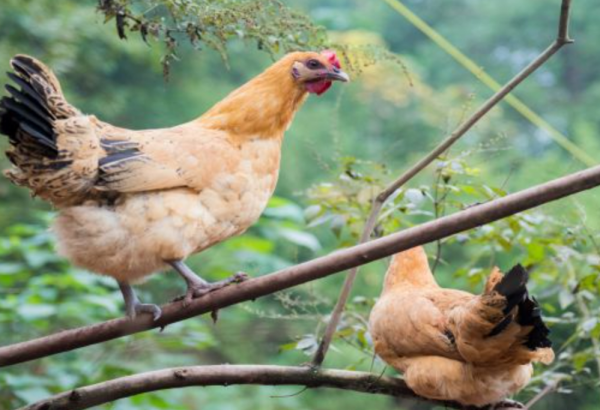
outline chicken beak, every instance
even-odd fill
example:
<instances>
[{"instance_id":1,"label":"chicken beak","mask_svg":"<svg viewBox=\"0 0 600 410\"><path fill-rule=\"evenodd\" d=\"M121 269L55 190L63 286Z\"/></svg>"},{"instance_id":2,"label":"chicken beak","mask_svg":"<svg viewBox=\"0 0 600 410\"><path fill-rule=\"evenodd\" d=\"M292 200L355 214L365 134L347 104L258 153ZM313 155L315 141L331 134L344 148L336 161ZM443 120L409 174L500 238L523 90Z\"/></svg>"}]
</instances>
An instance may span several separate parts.
<instances>
[{"instance_id":1,"label":"chicken beak","mask_svg":"<svg viewBox=\"0 0 600 410\"><path fill-rule=\"evenodd\" d=\"M349 82L350 79L347 73L336 67L332 67L327 73L326 78L333 81Z\"/></svg>"}]
</instances>

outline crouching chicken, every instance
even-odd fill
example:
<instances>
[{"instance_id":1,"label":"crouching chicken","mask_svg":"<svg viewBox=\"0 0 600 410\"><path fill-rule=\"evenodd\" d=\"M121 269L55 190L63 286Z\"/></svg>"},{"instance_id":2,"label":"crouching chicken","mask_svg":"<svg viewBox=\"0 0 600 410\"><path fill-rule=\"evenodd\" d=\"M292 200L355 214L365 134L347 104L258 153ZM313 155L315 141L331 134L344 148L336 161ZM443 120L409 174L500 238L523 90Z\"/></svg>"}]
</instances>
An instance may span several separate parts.
<instances>
[{"instance_id":1,"label":"crouching chicken","mask_svg":"<svg viewBox=\"0 0 600 410\"><path fill-rule=\"evenodd\" d=\"M430 270L425 252L421 246L395 255L386 273L382 294L371 312L369 326L376 353L388 364L403 374L407 385L419 395L430 399L456 401L464 405L506 404L505 398L521 390L532 377L532 362L551 363L554 358L548 330L542 320L537 302L529 296L526 286L529 276L523 266L517 265L504 275L496 268L491 272L481 296L457 290L440 288Z\"/></svg>"},{"instance_id":2,"label":"crouching chicken","mask_svg":"<svg viewBox=\"0 0 600 410\"><path fill-rule=\"evenodd\" d=\"M279 172L281 147L284 133L309 93L322 94L336 81L348 82L335 53L298 52L289 54L218 103L198 119L172 128L135 131L114 126L81 112L66 101L57 78L44 64L29 56L19 55L10 60L14 72L7 73L14 85L5 85L9 95L0 101L0 132L8 136L11 146L6 154L14 166L4 173L10 180L31 190L32 194L50 202L59 212L53 227L57 237L59 251L75 265L116 279L123 295L128 316L147 312L157 320L162 313L158 305L141 303L131 286L153 273L171 268L178 272L187 283L185 302L244 278L239 274L218 283L209 283L195 274L184 262L187 257L243 232L258 219L274 190Z\"/></svg>"}]
</instances>

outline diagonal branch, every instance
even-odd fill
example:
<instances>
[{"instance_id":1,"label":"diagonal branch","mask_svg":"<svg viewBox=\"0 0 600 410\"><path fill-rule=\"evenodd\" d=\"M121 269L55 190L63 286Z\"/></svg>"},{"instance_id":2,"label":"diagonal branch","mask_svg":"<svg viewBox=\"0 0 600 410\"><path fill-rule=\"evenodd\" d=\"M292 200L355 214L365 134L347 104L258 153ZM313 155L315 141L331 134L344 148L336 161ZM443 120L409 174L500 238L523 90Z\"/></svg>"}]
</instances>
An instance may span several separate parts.
<instances>
[{"instance_id":1,"label":"diagonal branch","mask_svg":"<svg viewBox=\"0 0 600 410\"><path fill-rule=\"evenodd\" d=\"M461 405L455 402L430 401L416 395L401 379L364 372L329 369L313 370L307 367L294 367L263 365L215 365L211 366L195 366L163 369L119 378L65 392L24 407L18 410L81 410L139 394L160 390L196 386L264 385L278 386L283 385L299 385L308 388L330 388L416 399L427 401L445 408L463 409Z\"/></svg>"},{"instance_id":2,"label":"diagonal branch","mask_svg":"<svg viewBox=\"0 0 600 410\"><path fill-rule=\"evenodd\" d=\"M558 33L556 40L526 67L499 90L433 150L389 185L374 199L369 216L359 240L360 244L367 242L373 233L377 219L383 206L393 193L409 181L448 149L462 137L494 107L501 101L516 87L547 61L553 55L565 45L573 42L568 36L568 23L571 0L563 0L562 2ZM320 366L324 359L340 320L358 271L360 267L356 267L349 271L322 339L312 361L313 366Z\"/></svg>"},{"instance_id":3,"label":"diagonal branch","mask_svg":"<svg viewBox=\"0 0 600 410\"><path fill-rule=\"evenodd\" d=\"M425 35L441 49L456 61L474 76L482 83L494 92L498 91L502 87L499 83L487 73L483 69L425 22L416 15L405 5L399 0L383 0ZM504 101L528 121L534 125L547 133L550 138L575 158L587 166L592 166L596 164L596 160L588 153L575 144L562 133L532 110L521 100L513 95L507 95ZM565 23L569 14L562 13L563 23L559 23L559 38L571 42L572 40L566 38L567 32L567 26ZM563 7L569 7L569 4L563 3Z\"/></svg>"},{"instance_id":4,"label":"diagonal branch","mask_svg":"<svg viewBox=\"0 0 600 410\"><path fill-rule=\"evenodd\" d=\"M155 328L164 327L172 323L266 295L324 277L354 267L427 243L459 233L600 185L600 165L482 204L471 207L457 213L356 246L338 251L331 254L232 286L220 290L192 301L185 309L180 301L162 306L163 316L155 323L149 315L140 316L133 320L123 318L65 331L33 340L0 347L0 367L29 361Z\"/></svg>"}]
</instances>

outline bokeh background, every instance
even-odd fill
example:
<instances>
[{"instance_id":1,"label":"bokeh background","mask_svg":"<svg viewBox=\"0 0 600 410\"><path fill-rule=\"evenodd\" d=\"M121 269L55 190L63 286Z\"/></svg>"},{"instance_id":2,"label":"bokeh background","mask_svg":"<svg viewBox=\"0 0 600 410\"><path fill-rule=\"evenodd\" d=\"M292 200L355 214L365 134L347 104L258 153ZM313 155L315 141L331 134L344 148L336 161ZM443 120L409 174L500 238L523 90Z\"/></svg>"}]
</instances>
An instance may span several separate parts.
<instances>
[{"instance_id":1,"label":"bokeh background","mask_svg":"<svg viewBox=\"0 0 600 410\"><path fill-rule=\"evenodd\" d=\"M374 194L438 143L493 92L383 0L288 0L284 3L327 29L328 41L361 50L381 50L353 68L353 81L344 87L337 84L323 98L310 97L286 135L277 194L258 224L246 233L191 259L192 268L214 281L240 269L256 277L355 243ZM120 126L135 128L169 127L193 119L270 64L273 58L250 41L236 40L228 43L227 60L210 48L199 50L181 42L167 83L160 61L165 48L156 40L146 44L135 35L119 41L113 21L105 23L93 0L2 0L0 7L0 69L6 72L11 55L24 52L43 60L56 71L69 100L83 111ZM594 162L600 149L600 48L600 9L594 0L576 0L573 9L571 33L576 42L562 50L513 93L527 106L577 147L566 150L549 131L502 102L442 158L395 196L380 220L378 236L585 168ZM532 269L532 292L538 296L551 327L558 360L550 367L538 368L532 385L517 398L525 402L548 384L559 386L533 408L538 409L591 409L597 406L600 363L600 327L598 234L600 191L591 191L428 246L440 283L477 292L486 274L495 263L505 270L519 261ZM161 333L153 331L0 370L0 409L14 408L71 388L137 372L173 366L223 363L300 364L308 361L337 296L344 275L338 275L254 302L223 309L216 325L207 316L172 325ZM54 211L47 205L0 178L0 344L7 344L123 315L122 299L115 282L74 268L55 254L50 225ZM505 82L550 44L556 33L560 1L404 0L404 4L500 83ZM421 409L431 405L357 393L287 387L212 387L159 392L122 400L104 408L117 409L363 409ZM365 322L380 287L387 260L365 265L325 366L395 374L373 357ZM172 273L163 273L138 287L143 300L164 303L183 291L182 282Z\"/></svg>"}]
</instances>

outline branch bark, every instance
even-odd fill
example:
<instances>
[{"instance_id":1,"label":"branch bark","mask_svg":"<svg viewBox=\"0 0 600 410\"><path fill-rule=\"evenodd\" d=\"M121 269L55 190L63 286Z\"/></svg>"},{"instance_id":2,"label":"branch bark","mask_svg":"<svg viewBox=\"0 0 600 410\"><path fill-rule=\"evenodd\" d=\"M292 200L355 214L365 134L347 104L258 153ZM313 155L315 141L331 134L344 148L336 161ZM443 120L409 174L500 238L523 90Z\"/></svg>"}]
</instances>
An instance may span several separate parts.
<instances>
[{"instance_id":1,"label":"branch bark","mask_svg":"<svg viewBox=\"0 0 600 410\"><path fill-rule=\"evenodd\" d=\"M133 320L123 318L74 329L0 348L0 366L6 366L41 358L155 328L164 327L172 323L266 295L311 281L397 253L402 251L465 231L541 205L600 185L600 165L483 204L471 207L457 213L356 246L338 251L331 254L232 286L228 287L194 300L185 308L180 301L162 306L163 316L155 323L149 315L142 315Z\"/></svg>"},{"instance_id":2,"label":"branch bark","mask_svg":"<svg viewBox=\"0 0 600 410\"><path fill-rule=\"evenodd\" d=\"M429 401L416 395L401 379L363 372L327 369L316 370L306 367L294 367L259 365L215 365L172 368L127 376L65 392L24 407L18 410L81 410L139 394L153 391L194 386L266 385L276 386L285 385L298 385L310 388L333 388L373 394L381 394ZM461 405L455 402L430 401L431 403L449 408L462 409Z\"/></svg>"},{"instance_id":3,"label":"branch bark","mask_svg":"<svg viewBox=\"0 0 600 410\"><path fill-rule=\"evenodd\" d=\"M560 49L565 45L573 42L568 35L568 25L571 0L562 0L558 32L556 40L527 66L500 89L433 150L389 185L374 199L369 216L359 240L359 244L367 242L373 233L380 212L386 202L395 191L404 185L446 151L463 136L493 108L501 101L515 88L541 66ZM324 359L340 320L360 267L356 267L349 271L319 346L312 360L313 366L320 366Z\"/></svg>"}]
</instances>

